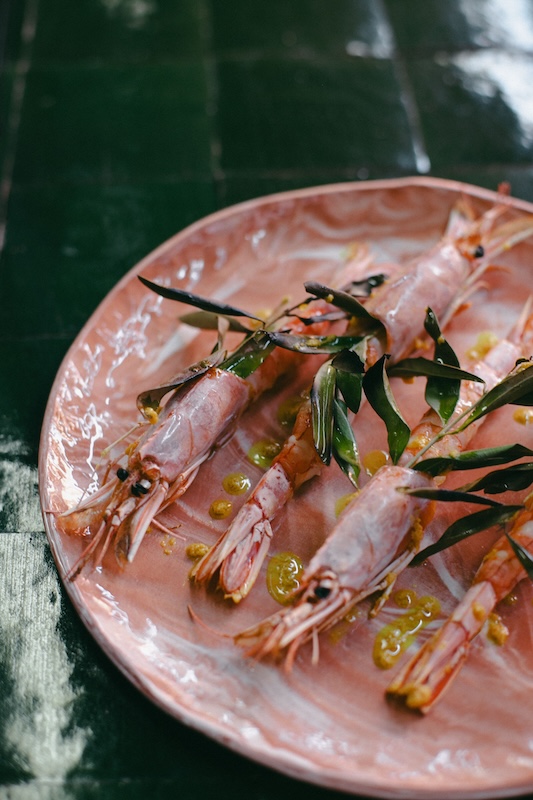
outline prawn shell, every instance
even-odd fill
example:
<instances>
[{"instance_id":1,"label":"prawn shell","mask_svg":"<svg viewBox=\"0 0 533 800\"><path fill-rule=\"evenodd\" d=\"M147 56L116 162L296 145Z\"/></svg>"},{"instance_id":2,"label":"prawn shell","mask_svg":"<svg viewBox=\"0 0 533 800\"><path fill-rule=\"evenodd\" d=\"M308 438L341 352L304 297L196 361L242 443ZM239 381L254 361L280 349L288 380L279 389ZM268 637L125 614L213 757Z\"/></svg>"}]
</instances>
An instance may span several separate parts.
<instances>
[{"instance_id":1,"label":"prawn shell","mask_svg":"<svg viewBox=\"0 0 533 800\"><path fill-rule=\"evenodd\" d=\"M226 432L230 432L250 401L250 390L248 384L242 379L229 372L215 368L208 372L198 380L173 394L160 414L158 424L150 428L141 440L130 468L137 463L147 470L152 464L159 468L161 478L170 482L191 467L196 458L203 459Z\"/></svg>"},{"instance_id":2,"label":"prawn shell","mask_svg":"<svg viewBox=\"0 0 533 800\"><path fill-rule=\"evenodd\" d=\"M413 350L413 319L423 319L429 305L438 317L447 309L457 296L458 287L463 285L471 270L470 263L452 242L441 242L429 251L413 261L394 280L383 283L365 305L369 313L381 321L385 328L387 338L386 351L395 361Z\"/></svg>"},{"instance_id":3,"label":"prawn shell","mask_svg":"<svg viewBox=\"0 0 533 800\"><path fill-rule=\"evenodd\" d=\"M432 505L430 501L398 491L397 486L412 489L432 487L432 479L422 473L403 467L386 465L379 470L365 486L355 500L342 512L335 529L335 535L328 538L312 559L306 572L311 575L330 570L337 576L340 585L357 593L362 591L372 582L372 578L381 573L408 544L415 523L431 513ZM377 520L387 520L387 526L384 530Z\"/></svg>"}]
</instances>

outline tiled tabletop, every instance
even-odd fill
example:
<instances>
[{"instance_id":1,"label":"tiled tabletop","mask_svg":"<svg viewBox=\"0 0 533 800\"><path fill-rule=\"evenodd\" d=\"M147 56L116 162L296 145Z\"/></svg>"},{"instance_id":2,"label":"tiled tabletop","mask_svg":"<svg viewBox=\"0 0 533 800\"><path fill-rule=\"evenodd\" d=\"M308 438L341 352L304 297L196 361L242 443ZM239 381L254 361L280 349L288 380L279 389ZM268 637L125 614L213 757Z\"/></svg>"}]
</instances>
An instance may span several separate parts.
<instances>
[{"instance_id":1,"label":"tiled tabletop","mask_svg":"<svg viewBox=\"0 0 533 800\"><path fill-rule=\"evenodd\" d=\"M0 411L0 796L8 798L206 797L272 800L284 797L334 798L335 792L298 783L244 759L174 721L140 695L106 658L83 627L61 587L44 534L37 488L37 460L40 426L53 378L70 343L98 303L124 273L153 248L186 225L215 210L244 199L286 189L342 181L425 174L454 178L493 188L510 180L513 195L533 201L533 4L526 0L132 0L5 0L0 6L0 221L2 226L0 335L2 359Z\"/></svg>"}]
</instances>

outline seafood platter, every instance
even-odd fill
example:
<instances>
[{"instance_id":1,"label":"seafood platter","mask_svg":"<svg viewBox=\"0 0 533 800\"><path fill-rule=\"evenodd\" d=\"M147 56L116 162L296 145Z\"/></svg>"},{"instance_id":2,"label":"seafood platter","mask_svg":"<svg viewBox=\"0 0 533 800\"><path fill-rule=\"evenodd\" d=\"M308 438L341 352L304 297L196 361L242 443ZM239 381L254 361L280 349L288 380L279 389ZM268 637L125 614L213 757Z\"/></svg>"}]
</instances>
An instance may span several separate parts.
<instances>
[{"instance_id":1,"label":"seafood platter","mask_svg":"<svg viewBox=\"0 0 533 800\"><path fill-rule=\"evenodd\" d=\"M42 513L58 571L80 617L104 651L141 692L179 720L245 756L301 780L352 793L385 798L470 798L516 796L533 790L533 723L523 698L533 689L533 369L533 206L513 198L507 186L494 192L452 181L414 178L324 186L269 196L220 211L177 234L136 265L100 304L67 353L52 389L43 426L39 464Z\"/></svg>"}]
</instances>

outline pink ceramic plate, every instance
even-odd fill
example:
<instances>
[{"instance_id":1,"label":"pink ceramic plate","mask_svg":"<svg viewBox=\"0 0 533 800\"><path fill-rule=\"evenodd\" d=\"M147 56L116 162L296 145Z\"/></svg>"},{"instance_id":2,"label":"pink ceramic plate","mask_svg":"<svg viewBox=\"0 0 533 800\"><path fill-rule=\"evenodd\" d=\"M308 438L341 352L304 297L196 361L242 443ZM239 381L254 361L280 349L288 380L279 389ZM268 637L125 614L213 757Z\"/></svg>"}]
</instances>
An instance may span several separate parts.
<instances>
[{"instance_id":1,"label":"pink ceramic plate","mask_svg":"<svg viewBox=\"0 0 533 800\"><path fill-rule=\"evenodd\" d=\"M173 538L154 529L146 538L133 564L121 571L111 554L100 571L85 570L67 589L81 617L102 648L141 691L174 716L238 752L295 777L350 792L381 797L458 798L509 796L533 790L533 721L526 698L533 691L532 588L526 581L517 591L517 602L501 611L512 633L502 649L479 637L464 670L440 705L425 719L386 703L383 692L396 670L383 672L372 663L372 644L377 631L399 611L386 608L379 619L369 622L363 613L353 624L322 637L319 666L311 666L309 646L302 647L291 674L272 663L253 663L229 640L209 630L233 634L279 608L266 591L263 575L248 600L233 608L219 597L191 587L185 547L188 542L213 542L226 523L209 518L210 502L225 495L220 482L227 473L243 469L255 483L261 471L245 460L250 445L264 436L281 437L275 411L297 386L283 383L248 414L233 439L211 458L181 502L163 515L166 525L177 528ZM136 278L138 274L253 310L274 305L284 293L301 298L303 279L330 281L356 243L368 243L378 263L409 257L439 239L454 201L464 192L481 211L495 202L494 193L452 182L418 178L322 187L269 197L227 209L200 221L162 245L125 276L94 313L65 358L54 385L45 417L40 458L41 497L47 531L60 574L64 577L82 549L83 539L63 533L57 514L75 504L85 490L93 491L102 450L137 421L135 396L207 353L214 337L176 322L182 308L147 291ZM533 278L533 242L518 246L497 261L506 268L492 271L470 307L450 325L449 338L460 354L472 345L483 328L503 335L517 316ZM286 511L272 552L291 549L307 560L335 520L335 501L351 488L335 466L324 477L309 484ZM491 537L484 535L433 559L433 564L405 572L399 585L438 596L446 613L460 596ZM513 421L512 410L505 409L486 424L475 446L512 439L533 445L532 431ZM363 421L359 425L362 451L384 446L381 424ZM422 403L412 400L418 386L398 385L399 398L410 422L416 422ZM510 200L511 215L533 211L526 203ZM210 629L192 621L187 609L190 604ZM430 528L435 533L447 522L442 511ZM303 387L310 376L301 373L297 385Z\"/></svg>"}]
</instances>

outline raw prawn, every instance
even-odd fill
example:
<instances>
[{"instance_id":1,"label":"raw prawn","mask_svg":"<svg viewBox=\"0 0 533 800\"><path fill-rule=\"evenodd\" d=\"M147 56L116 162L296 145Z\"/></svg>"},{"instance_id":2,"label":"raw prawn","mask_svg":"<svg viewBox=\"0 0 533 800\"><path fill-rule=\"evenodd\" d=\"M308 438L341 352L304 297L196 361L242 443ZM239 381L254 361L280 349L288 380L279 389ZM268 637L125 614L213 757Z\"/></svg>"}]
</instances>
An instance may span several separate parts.
<instances>
[{"instance_id":1,"label":"raw prawn","mask_svg":"<svg viewBox=\"0 0 533 800\"><path fill-rule=\"evenodd\" d=\"M423 460L416 470L404 463L382 466L341 514L334 529L312 559L294 596L295 603L236 636L236 643L244 645L251 643L247 653L258 658L271 654L276 655L287 649L287 669L292 665L298 647L310 638L341 620L353 606L376 591L381 593L370 613L375 616L389 596L398 575L412 559L418 550L424 531L434 512L434 502L397 489L430 489L437 485L436 479L423 472ZM487 391L498 383L533 344L533 315L527 321L521 320L513 332L493 348L482 361L470 365L469 371L484 379ZM483 418L464 430L460 437L444 435L439 444L440 454L453 452L465 446ZM460 397L452 420L478 400L481 392L480 384L470 381L462 383ZM423 449L429 413L411 433L411 453Z\"/></svg>"},{"instance_id":2,"label":"raw prawn","mask_svg":"<svg viewBox=\"0 0 533 800\"><path fill-rule=\"evenodd\" d=\"M368 336L365 366L370 366L386 352L394 362L411 352L424 332L422 323L428 304L436 315L451 316L495 254L533 231L531 218L522 218L493 230L494 223L505 206L496 206L478 220L473 220L470 208L462 204L453 209L445 236L438 244L395 271L392 279L379 286L365 303L365 309L381 323L379 333ZM322 464L313 444L310 403L306 401L300 410L293 432L270 469L266 472L233 522L201 560L194 566L190 576L198 583L208 583L218 571L218 582L226 597L238 602L246 596L252 587L270 547L273 520L303 483L320 473Z\"/></svg>"},{"instance_id":3,"label":"raw prawn","mask_svg":"<svg viewBox=\"0 0 533 800\"><path fill-rule=\"evenodd\" d=\"M69 573L69 578L73 579L98 550L95 566L99 568L112 541L119 562L132 561L152 520L159 512L179 498L190 486L203 462L230 437L240 416L260 394L271 388L279 377L293 367L300 356L287 350L275 347L256 369L245 377L223 366L213 366L201 375L168 393L166 404L156 413L147 409L155 420L128 451L127 459L112 463L115 473L95 492L77 506L63 514L63 527L70 532L82 532L88 527L96 529L88 545ZM285 327L296 333L322 334L332 328L328 316L336 310L322 300L307 300L298 310L298 315L284 320ZM338 275L341 285L355 281L368 271L370 260L368 250L363 247Z\"/></svg>"},{"instance_id":4,"label":"raw prawn","mask_svg":"<svg viewBox=\"0 0 533 800\"><path fill-rule=\"evenodd\" d=\"M321 472L322 462L315 448L311 425L311 411L310 402L307 398L300 407L292 433L271 466L259 481L250 497L240 510L230 527L192 569L191 576L197 583L208 582L219 568L219 584L226 596L238 602L246 596L254 584L263 562L268 552L273 534L272 523L273 519L301 485Z\"/></svg>"},{"instance_id":5,"label":"raw prawn","mask_svg":"<svg viewBox=\"0 0 533 800\"><path fill-rule=\"evenodd\" d=\"M468 656L471 643L480 632L497 604L512 591L518 582L525 578L527 573L520 563L507 536L503 535L484 558L475 576L471 586L444 625L432 636L403 668L386 690L388 695L402 700L407 707L426 713L438 701L457 675ZM525 509L516 515L509 534L524 549L533 555L533 492L524 501Z\"/></svg>"},{"instance_id":6,"label":"raw prawn","mask_svg":"<svg viewBox=\"0 0 533 800\"><path fill-rule=\"evenodd\" d=\"M504 200L476 219L473 210L465 198L453 207L444 237L432 248L407 263L391 281L378 288L365 304L365 308L371 316L381 321L383 327L376 336L369 337L366 362L371 366L384 353L389 354L393 362L416 349L418 333L413 327L413 320L423 320L426 308L431 307L443 326L463 302L470 291L477 286L478 279L497 255L532 235L533 231L533 216L524 216L496 226L496 222L506 209Z\"/></svg>"}]
</instances>

